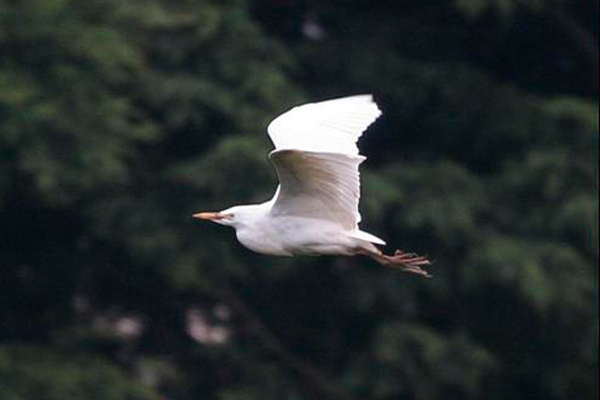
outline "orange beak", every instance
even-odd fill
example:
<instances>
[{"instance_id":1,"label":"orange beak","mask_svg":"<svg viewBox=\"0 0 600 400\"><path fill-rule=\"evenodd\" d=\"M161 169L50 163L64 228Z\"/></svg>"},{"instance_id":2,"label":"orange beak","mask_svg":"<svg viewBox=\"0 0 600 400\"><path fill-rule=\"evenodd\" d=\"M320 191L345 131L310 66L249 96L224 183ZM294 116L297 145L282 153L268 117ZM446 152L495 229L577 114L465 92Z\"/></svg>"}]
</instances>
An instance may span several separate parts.
<instances>
[{"instance_id":1,"label":"orange beak","mask_svg":"<svg viewBox=\"0 0 600 400\"><path fill-rule=\"evenodd\" d=\"M202 213L197 213L192 215L192 217L196 219L209 220L214 221L226 218L228 218L227 214L223 214L218 212L200 212Z\"/></svg>"}]
</instances>

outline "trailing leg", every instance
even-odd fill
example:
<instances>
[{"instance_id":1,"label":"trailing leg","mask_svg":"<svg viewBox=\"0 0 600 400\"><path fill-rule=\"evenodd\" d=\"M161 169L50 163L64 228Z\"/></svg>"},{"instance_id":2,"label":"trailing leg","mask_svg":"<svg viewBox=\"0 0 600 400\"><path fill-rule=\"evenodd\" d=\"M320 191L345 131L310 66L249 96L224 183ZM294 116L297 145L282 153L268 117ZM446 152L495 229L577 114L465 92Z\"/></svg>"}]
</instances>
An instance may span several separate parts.
<instances>
[{"instance_id":1,"label":"trailing leg","mask_svg":"<svg viewBox=\"0 0 600 400\"><path fill-rule=\"evenodd\" d=\"M373 246L373 249L361 249L360 253L373 259L382 265L399 268L401 271L413 273L425 277L431 277L428 271L422 268L422 266L432 265L431 263L426 257L418 256L417 254L405 252L401 250L396 250L394 255L385 255L378 249Z\"/></svg>"}]
</instances>

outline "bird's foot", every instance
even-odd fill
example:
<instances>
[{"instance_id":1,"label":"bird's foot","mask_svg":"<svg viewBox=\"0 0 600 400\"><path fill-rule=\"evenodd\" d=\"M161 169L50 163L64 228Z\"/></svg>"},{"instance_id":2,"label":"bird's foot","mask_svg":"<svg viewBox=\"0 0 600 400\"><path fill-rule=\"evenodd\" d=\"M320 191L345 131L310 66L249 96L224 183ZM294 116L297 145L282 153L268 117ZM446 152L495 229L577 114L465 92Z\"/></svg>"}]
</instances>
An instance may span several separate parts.
<instances>
[{"instance_id":1,"label":"bird's foot","mask_svg":"<svg viewBox=\"0 0 600 400\"><path fill-rule=\"evenodd\" d=\"M396 250L393 256L384 255L388 265L399 268L403 271L416 274L425 277L430 278L431 274L426 270L421 267L424 266L431 265L431 263L427 257L420 256L414 253L410 253L400 250Z\"/></svg>"}]
</instances>

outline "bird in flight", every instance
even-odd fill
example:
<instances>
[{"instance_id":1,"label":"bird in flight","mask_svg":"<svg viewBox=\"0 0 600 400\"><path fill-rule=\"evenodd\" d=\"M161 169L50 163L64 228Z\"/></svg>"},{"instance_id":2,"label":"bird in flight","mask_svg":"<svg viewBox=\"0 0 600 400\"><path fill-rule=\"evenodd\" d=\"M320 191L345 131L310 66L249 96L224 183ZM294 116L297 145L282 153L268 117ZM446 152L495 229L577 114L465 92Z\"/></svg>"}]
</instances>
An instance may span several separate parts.
<instances>
[{"instance_id":1,"label":"bird in flight","mask_svg":"<svg viewBox=\"0 0 600 400\"><path fill-rule=\"evenodd\" d=\"M297 106L279 116L270 123L267 131L276 148L268 155L279 179L279 184L272 199L260 204L234 206L219 212L202 212L194 214L193 218L212 221L235 229L238 241L247 248L258 253L281 256L308 255L362 255L370 257L382 265L394 267L426 277L431 276L423 267L431 264L427 258L397 249L393 255L386 255L376 246L385 246L385 241L360 229L358 225L361 219L358 209L360 193L359 165L367 158L359 154L356 143L362 133L382 114L371 95L357 95Z\"/></svg>"}]
</instances>

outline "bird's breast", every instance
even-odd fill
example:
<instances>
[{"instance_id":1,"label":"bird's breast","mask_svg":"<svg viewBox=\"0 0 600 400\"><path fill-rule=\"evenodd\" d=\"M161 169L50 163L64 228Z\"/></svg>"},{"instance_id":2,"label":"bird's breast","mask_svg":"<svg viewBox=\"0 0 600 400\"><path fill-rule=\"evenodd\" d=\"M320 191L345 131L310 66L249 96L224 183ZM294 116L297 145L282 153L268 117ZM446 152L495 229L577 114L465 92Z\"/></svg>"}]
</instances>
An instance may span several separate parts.
<instances>
[{"instance_id":1,"label":"bird's breast","mask_svg":"<svg viewBox=\"0 0 600 400\"><path fill-rule=\"evenodd\" d=\"M270 255L285 256L291 256L292 254L284 248L284 244L277 235L276 231L270 227L254 226L256 227L250 227L238 229L236 231L236 236L238 240L242 245L251 250L258 253Z\"/></svg>"},{"instance_id":2,"label":"bird's breast","mask_svg":"<svg viewBox=\"0 0 600 400\"><path fill-rule=\"evenodd\" d=\"M329 221L318 220L310 218L294 217L273 217L236 230L238 241L243 245L253 251L264 254L285 256L300 255L341 254L350 254L353 247L353 242L346 231L338 225Z\"/></svg>"}]
</instances>

